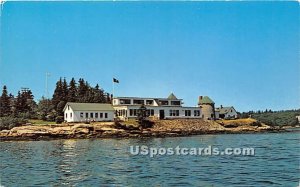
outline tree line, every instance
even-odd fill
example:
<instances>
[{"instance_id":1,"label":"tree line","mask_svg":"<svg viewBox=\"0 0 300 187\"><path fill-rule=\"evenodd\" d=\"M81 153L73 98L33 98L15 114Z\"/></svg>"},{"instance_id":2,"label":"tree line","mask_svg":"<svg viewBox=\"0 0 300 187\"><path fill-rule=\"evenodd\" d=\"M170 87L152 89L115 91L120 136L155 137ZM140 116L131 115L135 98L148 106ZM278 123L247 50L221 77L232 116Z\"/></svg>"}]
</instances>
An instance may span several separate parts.
<instances>
[{"instance_id":1,"label":"tree line","mask_svg":"<svg viewBox=\"0 0 300 187\"><path fill-rule=\"evenodd\" d=\"M53 94L51 98L47 98L43 97L37 102L34 100L34 96L31 90L27 88L21 89L16 96L9 93L6 85L4 85L0 99L0 117L9 117L29 119L39 119L51 121L55 121L59 116L63 116L63 109L66 103L69 102L97 103L111 103L111 95L103 90L97 83L95 87L93 87L86 81L82 78L79 79L77 83L73 77L68 84L65 78L61 78L56 82L56 86Z\"/></svg>"},{"instance_id":2,"label":"tree line","mask_svg":"<svg viewBox=\"0 0 300 187\"><path fill-rule=\"evenodd\" d=\"M267 110L262 110L245 112L241 113L240 116L242 118L246 118L250 117L255 119L261 121L261 122L271 126L287 126L285 125L294 126L300 123L296 117L296 116L300 116L300 109L292 110L287 110L273 111L270 109L265 109Z\"/></svg>"}]
</instances>

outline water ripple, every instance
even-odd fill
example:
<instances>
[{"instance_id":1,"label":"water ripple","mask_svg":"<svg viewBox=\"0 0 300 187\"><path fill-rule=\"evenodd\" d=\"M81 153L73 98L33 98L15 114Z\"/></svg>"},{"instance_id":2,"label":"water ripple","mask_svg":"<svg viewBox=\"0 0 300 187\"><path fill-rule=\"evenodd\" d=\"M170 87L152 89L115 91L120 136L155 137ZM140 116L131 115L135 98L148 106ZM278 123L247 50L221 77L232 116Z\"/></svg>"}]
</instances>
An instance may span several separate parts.
<instances>
[{"instance_id":1,"label":"water ripple","mask_svg":"<svg viewBox=\"0 0 300 187\"><path fill-rule=\"evenodd\" d=\"M64 140L29 142L0 142L1 176L0 185L7 186L127 186L297 186L299 179L299 133L283 133L281 134L207 135L188 137L131 139ZM160 147L201 147L212 145L222 148L229 147L254 147L257 155L244 157L240 156L170 156L151 158L144 156L131 156L128 151L131 145L142 145Z\"/></svg>"}]
</instances>

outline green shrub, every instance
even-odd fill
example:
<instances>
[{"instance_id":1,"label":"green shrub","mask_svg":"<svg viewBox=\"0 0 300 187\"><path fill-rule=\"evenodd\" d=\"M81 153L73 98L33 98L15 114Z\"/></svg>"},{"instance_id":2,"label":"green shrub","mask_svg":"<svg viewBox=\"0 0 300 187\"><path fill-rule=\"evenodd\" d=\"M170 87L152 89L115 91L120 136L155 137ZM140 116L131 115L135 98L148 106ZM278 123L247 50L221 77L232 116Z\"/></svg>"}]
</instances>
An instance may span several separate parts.
<instances>
[{"instance_id":1,"label":"green shrub","mask_svg":"<svg viewBox=\"0 0 300 187\"><path fill-rule=\"evenodd\" d=\"M58 116L55 118L55 122L58 124L62 123L63 121L64 123L64 117L62 116Z\"/></svg>"},{"instance_id":2,"label":"green shrub","mask_svg":"<svg viewBox=\"0 0 300 187\"><path fill-rule=\"evenodd\" d=\"M23 124L27 123L29 121L23 118L7 117L1 117L0 120L0 130L9 130L15 127L20 126Z\"/></svg>"}]
</instances>

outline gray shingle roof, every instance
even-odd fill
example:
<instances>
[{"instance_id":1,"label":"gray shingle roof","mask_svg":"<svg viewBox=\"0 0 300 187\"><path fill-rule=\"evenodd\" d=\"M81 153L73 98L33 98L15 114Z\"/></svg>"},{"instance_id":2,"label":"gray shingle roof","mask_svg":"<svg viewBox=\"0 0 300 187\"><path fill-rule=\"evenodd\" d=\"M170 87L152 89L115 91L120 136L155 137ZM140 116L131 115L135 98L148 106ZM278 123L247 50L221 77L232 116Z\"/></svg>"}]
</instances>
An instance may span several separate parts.
<instances>
[{"instance_id":1,"label":"gray shingle roof","mask_svg":"<svg viewBox=\"0 0 300 187\"><path fill-rule=\"evenodd\" d=\"M74 110L72 111L114 111L114 109L111 104L95 103L80 103L68 102L65 107L64 110L65 110L68 105Z\"/></svg>"},{"instance_id":2,"label":"gray shingle roof","mask_svg":"<svg viewBox=\"0 0 300 187\"><path fill-rule=\"evenodd\" d=\"M214 103L208 96L204 96L201 98L199 98L199 100L198 104L214 104Z\"/></svg>"},{"instance_id":3,"label":"gray shingle roof","mask_svg":"<svg viewBox=\"0 0 300 187\"><path fill-rule=\"evenodd\" d=\"M226 107L218 108L214 109L221 114L225 114L229 112L230 112L231 108L233 110L235 110L234 107L230 106L232 107Z\"/></svg>"},{"instance_id":4,"label":"gray shingle roof","mask_svg":"<svg viewBox=\"0 0 300 187\"><path fill-rule=\"evenodd\" d=\"M168 97L169 100L177 100L177 98L172 92Z\"/></svg>"}]
</instances>

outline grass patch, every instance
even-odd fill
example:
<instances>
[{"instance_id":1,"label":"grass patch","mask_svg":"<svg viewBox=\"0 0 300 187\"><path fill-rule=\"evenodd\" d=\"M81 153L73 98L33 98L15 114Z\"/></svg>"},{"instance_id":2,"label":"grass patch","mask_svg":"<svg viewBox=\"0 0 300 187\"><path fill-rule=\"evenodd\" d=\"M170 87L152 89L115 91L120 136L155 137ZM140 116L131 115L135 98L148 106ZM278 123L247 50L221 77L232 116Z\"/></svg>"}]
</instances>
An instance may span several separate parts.
<instances>
[{"instance_id":1,"label":"grass patch","mask_svg":"<svg viewBox=\"0 0 300 187\"><path fill-rule=\"evenodd\" d=\"M128 125L139 126L139 123L135 120L137 119L130 119L126 121L121 122L123 123L122 124Z\"/></svg>"},{"instance_id":2,"label":"grass patch","mask_svg":"<svg viewBox=\"0 0 300 187\"><path fill-rule=\"evenodd\" d=\"M45 121L36 119L30 119L28 122L34 125L45 125L56 124L56 122L49 121Z\"/></svg>"},{"instance_id":3,"label":"grass patch","mask_svg":"<svg viewBox=\"0 0 300 187\"><path fill-rule=\"evenodd\" d=\"M223 125L224 126L230 125L233 126L231 125L235 126L250 125L257 125L261 124L255 119L251 118L246 118L244 119L225 120L217 120L216 122Z\"/></svg>"}]
</instances>

